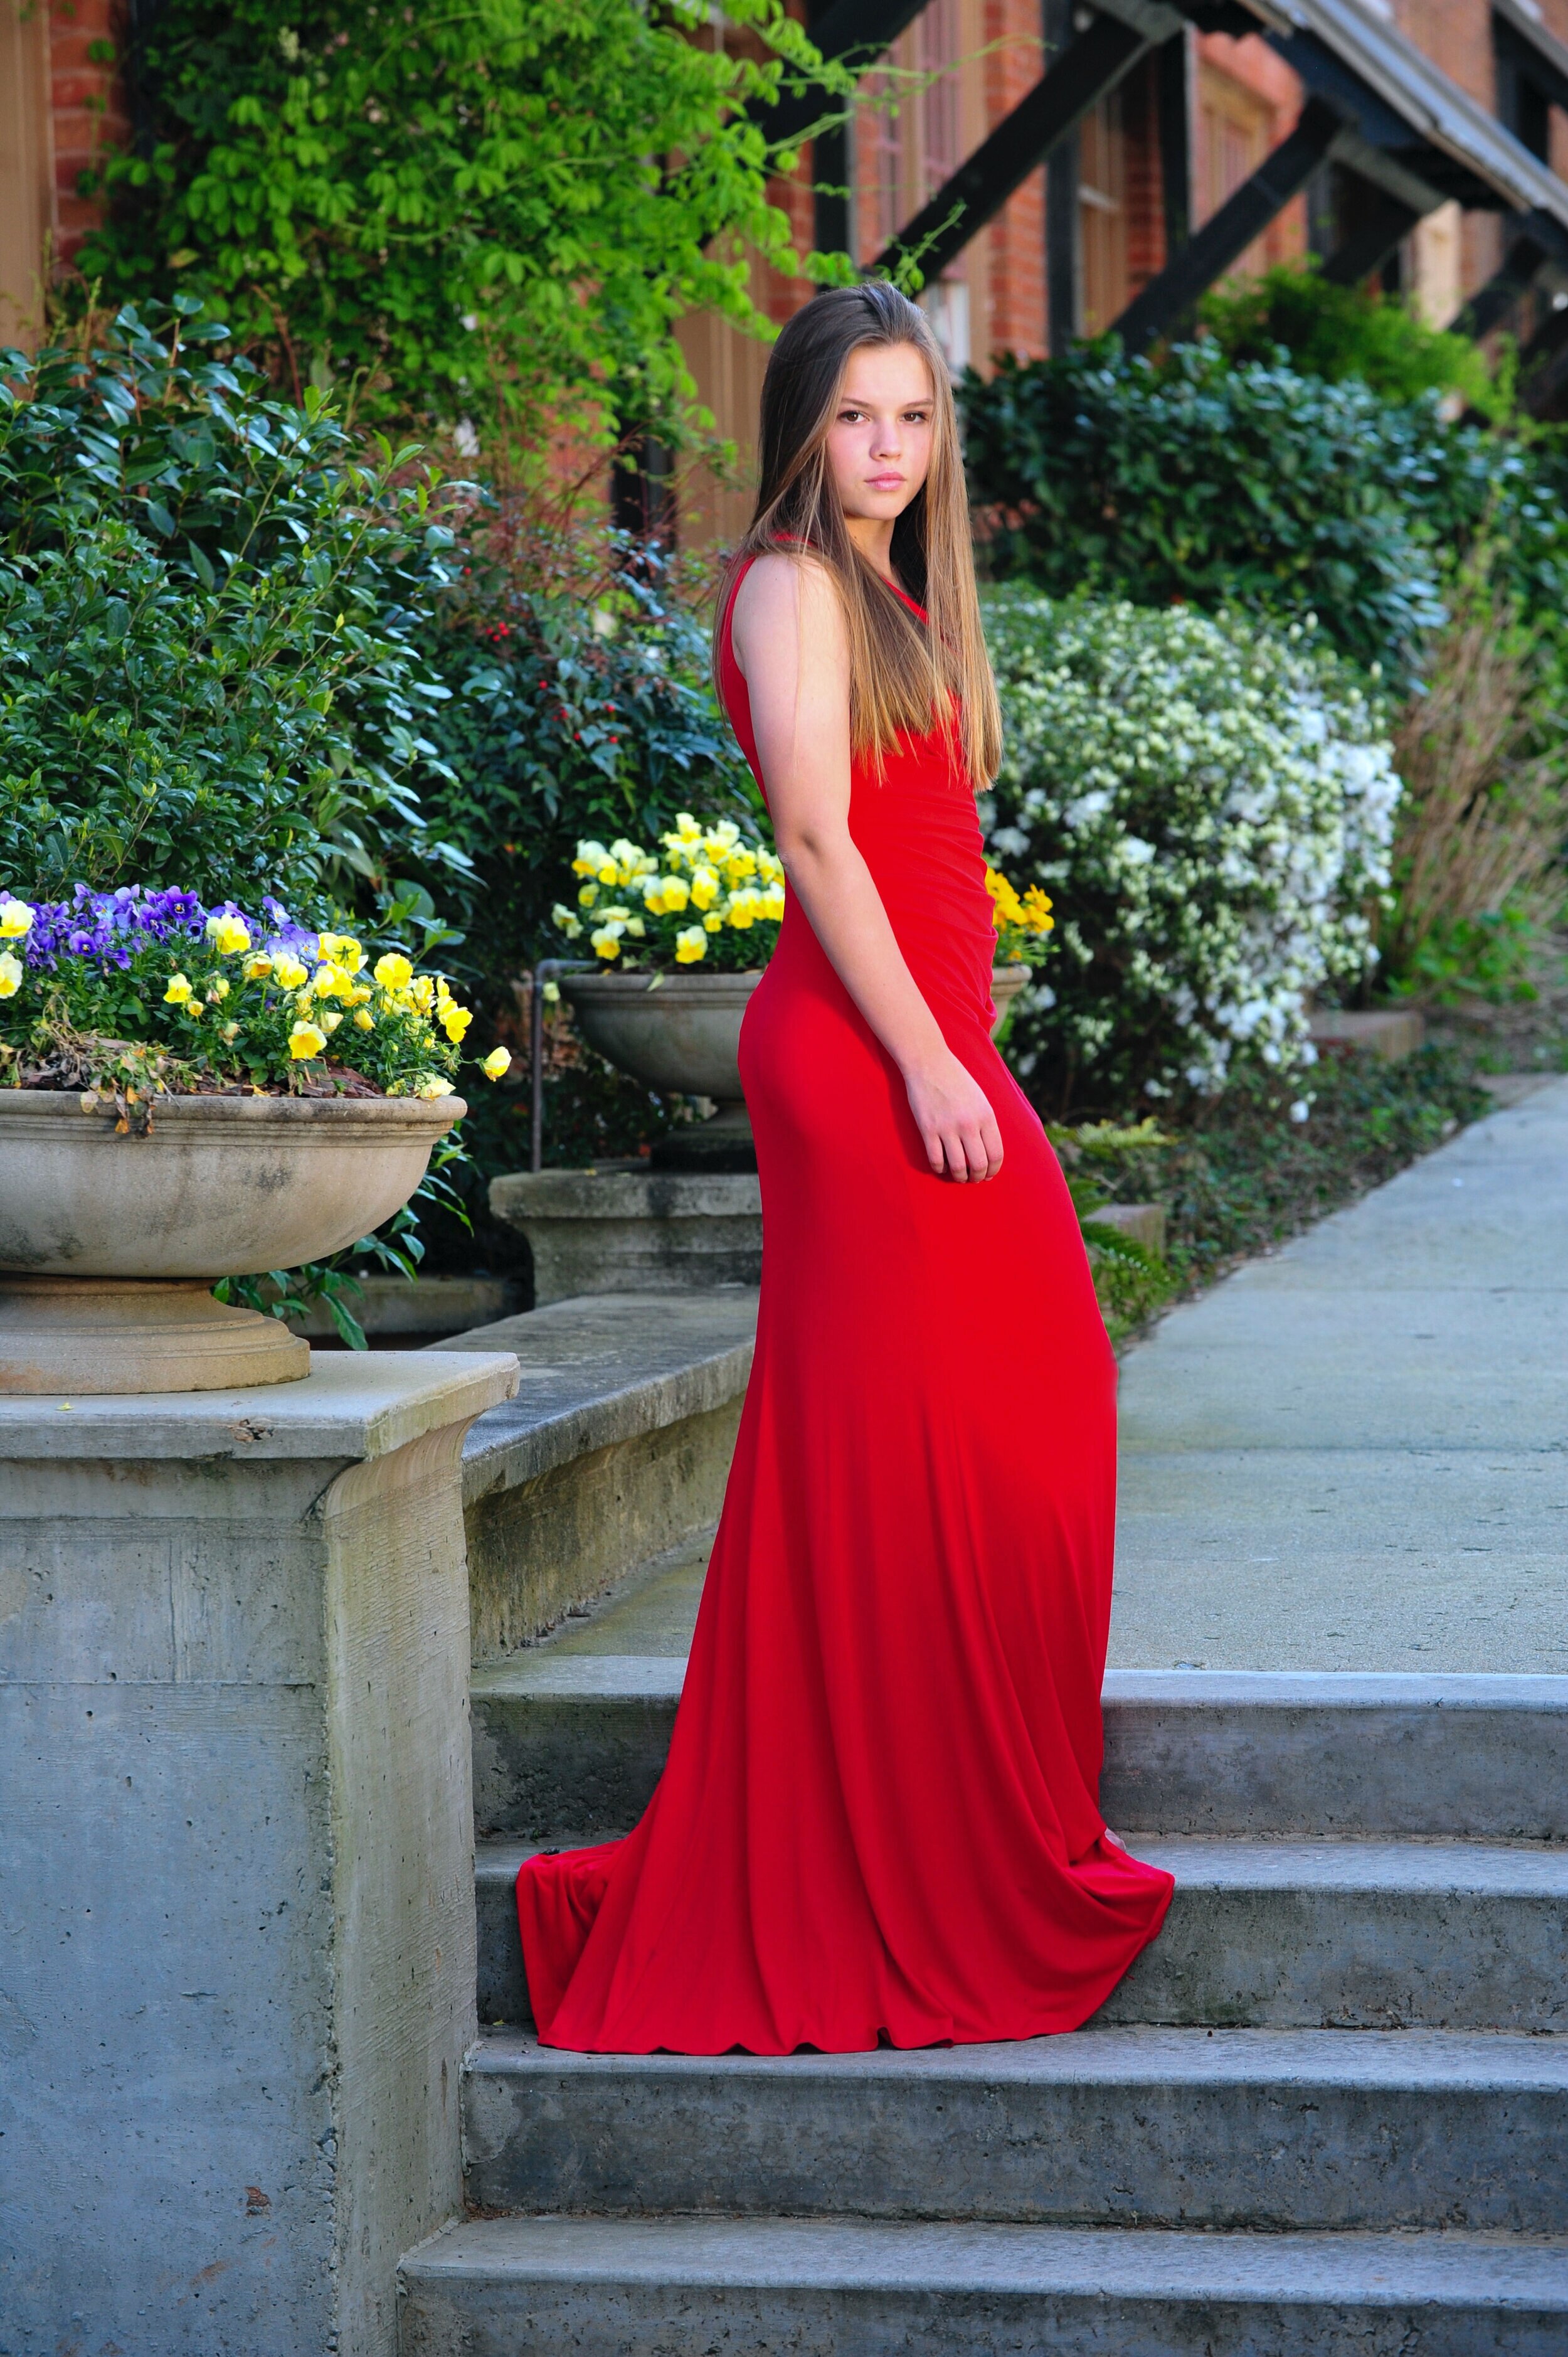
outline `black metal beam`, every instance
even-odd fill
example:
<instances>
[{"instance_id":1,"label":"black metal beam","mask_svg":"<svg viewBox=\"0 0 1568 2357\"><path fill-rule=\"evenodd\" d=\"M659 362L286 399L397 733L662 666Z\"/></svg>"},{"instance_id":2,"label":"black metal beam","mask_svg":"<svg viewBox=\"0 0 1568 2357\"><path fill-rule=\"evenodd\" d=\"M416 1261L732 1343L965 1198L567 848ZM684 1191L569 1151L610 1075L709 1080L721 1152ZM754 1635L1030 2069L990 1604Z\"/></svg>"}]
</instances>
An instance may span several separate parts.
<instances>
[{"instance_id":1,"label":"black metal beam","mask_svg":"<svg viewBox=\"0 0 1568 2357\"><path fill-rule=\"evenodd\" d=\"M1152 45L1146 35L1116 17L1100 16L1073 40L1043 78L886 247L875 266L880 274L915 257L928 281L936 277L1103 95L1115 86Z\"/></svg>"},{"instance_id":2,"label":"black metal beam","mask_svg":"<svg viewBox=\"0 0 1568 2357\"><path fill-rule=\"evenodd\" d=\"M1372 209L1323 263L1320 276L1331 283L1347 286L1358 285L1374 272L1379 271L1421 217L1416 209L1382 191L1378 191Z\"/></svg>"},{"instance_id":3,"label":"black metal beam","mask_svg":"<svg viewBox=\"0 0 1568 2357\"><path fill-rule=\"evenodd\" d=\"M1166 266L1142 290L1112 326L1128 353L1134 354L1174 329L1201 296L1240 257L1323 163L1344 122L1338 109L1316 99L1309 102L1295 130L1275 149Z\"/></svg>"},{"instance_id":4,"label":"black metal beam","mask_svg":"<svg viewBox=\"0 0 1568 2357\"><path fill-rule=\"evenodd\" d=\"M1045 162L1045 226L1047 303L1047 350L1054 358L1069 350L1078 332L1080 306L1080 242L1079 234L1080 144L1076 129L1058 139ZM1046 70L1063 55L1074 38L1074 0L1042 0L1041 16Z\"/></svg>"},{"instance_id":5,"label":"black metal beam","mask_svg":"<svg viewBox=\"0 0 1568 2357\"><path fill-rule=\"evenodd\" d=\"M1355 124L1364 143L1400 163L1406 170L1432 187L1438 199L1455 199L1469 208L1492 209L1499 202L1495 190L1468 167L1426 140L1424 135L1314 33L1299 31L1289 34L1267 33L1270 45L1301 78L1310 93L1338 108Z\"/></svg>"},{"instance_id":6,"label":"black metal beam","mask_svg":"<svg viewBox=\"0 0 1568 2357\"><path fill-rule=\"evenodd\" d=\"M813 185L813 243L818 252L854 253L853 210L851 193L853 172L853 124L846 120L835 122L818 132L812 142L811 170ZM815 41L829 14L832 0L824 7L820 1L808 10L808 28Z\"/></svg>"},{"instance_id":7,"label":"black metal beam","mask_svg":"<svg viewBox=\"0 0 1568 2357\"><path fill-rule=\"evenodd\" d=\"M1498 113L1500 120L1518 134L1520 127L1518 91L1521 83L1536 91L1542 102L1568 110L1568 78L1557 58L1546 54L1502 16L1494 13L1492 19L1495 58L1498 70Z\"/></svg>"},{"instance_id":8,"label":"black metal beam","mask_svg":"<svg viewBox=\"0 0 1568 2357\"><path fill-rule=\"evenodd\" d=\"M1187 243L1191 231L1191 50L1185 27L1159 47L1155 65L1157 132L1160 154L1165 244L1167 259L1173 258Z\"/></svg>"},{"instance_id":9,"label":"black metal beam","mask_svg":"<svg viewBox=\"0 0 1568 2357\"><path fill-rule=\"evenodd\" d=\"M822 57L831 62L851 59L867 65L890 47L921 11L926 0L832 0L809 26L809 37ZM787 91L774 108L760 110L757 118L770 141L790 143L805 135L837 102L818 84Z\"/></svg>"},{"instance_id":10,"label":"black metal beam","mask_svg":"<svg viewBox=\"0 0 1568 2357\"><path fill-rule=\"evenodd\" d=\"M1568 404L1568 306L1561 310L1552 309L1520 355L1519 382L1520 404L1537 419L1561 419Z\"/></svg>"},{"instance_id":11,"label":"black metal beam","mask_svg":"<svg viewBox=\"0 0 1568 2357\"><path fill-rule=\"evenodd\" d=\"M1567 242L1557 223L1537 210L1512 217L1513 235L1508 236L1510 224L1505 221L1505 257L1499 268L1467 302L1452 323L1455 331L1479 339L1502 322L1528 291L1539 271L1549 259L1558 258L1558 249Z\"/></svg>"}]
</instances>

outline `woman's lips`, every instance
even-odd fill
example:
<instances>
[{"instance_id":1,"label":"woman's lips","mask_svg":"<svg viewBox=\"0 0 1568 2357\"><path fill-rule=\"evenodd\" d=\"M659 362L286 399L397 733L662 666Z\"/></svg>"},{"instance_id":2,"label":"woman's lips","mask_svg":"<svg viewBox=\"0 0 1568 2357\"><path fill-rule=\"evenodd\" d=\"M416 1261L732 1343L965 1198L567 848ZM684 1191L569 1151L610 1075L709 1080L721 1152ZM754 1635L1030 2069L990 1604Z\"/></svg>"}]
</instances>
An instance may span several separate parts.
<instances>
[{"instance_id":1,"label":"woman's lips","mask_svg":"<svg viewBox=\"0 0 1568 2357\"><path fill-rule=\"evenodd\" d=\"M890 490L901 488L905 479L900 473L886 473L874 476L869 479L869 487L875 490Z\"/></svg>"}]
</instances>

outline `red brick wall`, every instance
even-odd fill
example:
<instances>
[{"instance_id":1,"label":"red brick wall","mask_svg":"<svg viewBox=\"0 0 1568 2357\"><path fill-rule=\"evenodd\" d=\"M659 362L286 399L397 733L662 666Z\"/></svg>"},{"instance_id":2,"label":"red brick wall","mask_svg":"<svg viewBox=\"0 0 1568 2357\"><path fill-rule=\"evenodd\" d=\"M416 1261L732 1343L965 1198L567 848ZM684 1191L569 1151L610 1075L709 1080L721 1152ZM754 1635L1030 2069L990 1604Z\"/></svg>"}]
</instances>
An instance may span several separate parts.
<instances>
[{"instance_id":1,"label":"red brick wall","mask_svg":"<svg viewBox=\"0 0 1568 2357\"><path fill-rule=\"evenodd\" d=\"M121 48L121 17L115 0L48 0L50 107L52 119L54 241L57 260L69 261L97 218L97 204L79 193L79 181L96 165L104 138L119 143L127 137L130 127L124 93L113 59Z\"/></svg>"},{"instance_id":2,"label":"red brick wall","mask_svg":"<svg viewBox=\"0 0 1568 2357\"><path fill-rule=\"evenodd\" d=\"M980 316L972 321L972 347L981 361L1004 350L1028 359L1046 356L1045 172L1043 167L1032 174L992 221L987 231L987 265L980 295ZM1039 79L1043 65L1038 0L984 0L981 27L989 53L983 61L986 121L992 127L1015 106Z\"/></svg>"},{"instance_id":3,"label":"red brick wall","mask_svg":"<svg viewBox=\"0 0 1568 2357\"><path fill-rule=\"evenodd\" d=\"M1161 151L1158 132L1156 65L1152 58L1127 78L1123 101L1126 144L1127 280L1129 298L1135 296L1165 265L1166 257Z\"/></svg>"}]
</instances>

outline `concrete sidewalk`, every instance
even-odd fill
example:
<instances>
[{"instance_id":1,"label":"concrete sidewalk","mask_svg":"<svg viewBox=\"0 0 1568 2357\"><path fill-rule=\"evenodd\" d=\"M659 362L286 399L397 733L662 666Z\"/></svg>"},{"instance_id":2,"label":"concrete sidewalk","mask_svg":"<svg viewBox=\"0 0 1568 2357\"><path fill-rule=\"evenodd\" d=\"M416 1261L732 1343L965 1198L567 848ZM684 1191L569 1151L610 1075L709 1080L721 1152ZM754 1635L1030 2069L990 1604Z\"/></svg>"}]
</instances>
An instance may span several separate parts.
<instances>
[{"instance_id":1,"label":"concrete sidewalk","mask_svg":"<svg viewBox=\"0 0 1568 2357\"><path fill-rule=\"evenodd\" d=\"M1530 1672L1568 1671L1568 1081L1483 1121L1369 1197L1168 1316L1122 1368L1120 1545L1110 1661L1122 1667Z\"/></svg>"}]
</instances>

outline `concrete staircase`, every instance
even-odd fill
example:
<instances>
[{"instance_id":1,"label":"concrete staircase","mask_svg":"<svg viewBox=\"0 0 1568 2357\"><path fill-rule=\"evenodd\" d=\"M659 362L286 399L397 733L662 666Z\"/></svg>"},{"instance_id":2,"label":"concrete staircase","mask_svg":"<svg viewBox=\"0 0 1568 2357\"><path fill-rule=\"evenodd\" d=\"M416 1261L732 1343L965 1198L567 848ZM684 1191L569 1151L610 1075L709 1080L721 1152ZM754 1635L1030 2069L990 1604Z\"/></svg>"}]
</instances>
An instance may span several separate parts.
<instances>
[{"instance_id":1,"label":"concrete staircase","mask_svg":"<svg viewBox=\"0 0 1568 2357\"><path fill-rule=\"evenodd\" d=\"M1148 2357L1562 2357L1568 2349L1568 1678L1118 1673L1106 1683L1108 1819L1178 1878L1167 1929L1083 2033L1018 2045L779 2060L582 2057L542 2050L532 2038L510 1886L525 1851L628 1825L657 1780L680 1687L681 1657L573 1649L571 1641L520 1653L474 1681L481 2040L462 2088L470 2217L411 2254L403 2266L402 2357L503 2357L569 2350L584 2357L895 2357L959 2351Z\"/></svg>"}]
</instances>

